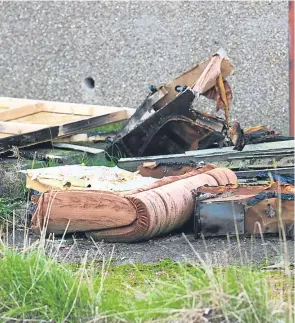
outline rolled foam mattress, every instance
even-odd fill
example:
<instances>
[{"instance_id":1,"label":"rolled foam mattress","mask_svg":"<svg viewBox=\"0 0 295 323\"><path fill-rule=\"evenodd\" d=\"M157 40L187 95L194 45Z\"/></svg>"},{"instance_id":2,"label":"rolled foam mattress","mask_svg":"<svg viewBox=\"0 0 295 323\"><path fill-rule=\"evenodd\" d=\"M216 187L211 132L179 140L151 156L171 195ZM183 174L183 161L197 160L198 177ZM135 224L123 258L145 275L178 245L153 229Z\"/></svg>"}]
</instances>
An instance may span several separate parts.
<instances>
[{"instance_id":1,"label":"rolled foam mattress","mask_svg":"<svg viewBox=\"0 0 295 323\"><path fill-rule=\"evenodd\" d=\"M115 192L91 190L52 191L42 194L39 199L37 207L32 219L32 227L33 231L40 234L43 229L48 234L60 235L64 233L85 232L87 236L97 240L103 240L113 242L130 242L150 239L150 238L168 233L183 226L193 214L194 200L193 191L204 185L215 186L232 184L237 186L237 178L234 172L225 168L217 168L211 165L207 165L200 169L194 170L183 175L166 177L141 188L125 192Z\"/></svg>"}]
</instances>

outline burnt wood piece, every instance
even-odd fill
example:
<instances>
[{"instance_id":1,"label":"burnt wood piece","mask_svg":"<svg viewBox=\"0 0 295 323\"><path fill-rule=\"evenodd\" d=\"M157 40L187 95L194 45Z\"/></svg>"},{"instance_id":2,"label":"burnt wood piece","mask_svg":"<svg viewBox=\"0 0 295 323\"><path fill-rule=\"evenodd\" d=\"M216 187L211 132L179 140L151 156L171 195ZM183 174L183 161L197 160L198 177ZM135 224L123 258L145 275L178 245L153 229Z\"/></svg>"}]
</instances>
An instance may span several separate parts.
<instances>
[{"instance_id":1,"label":"burnt wood piece","mask_svg":"<svg viewBox=\"0 0 295 323\"><path fill-rule=\"evenodd\" d=\"M124 156L133 157L167 154L176 154L191 150L203 149L211 147L215 144L220 144L225 138L221 131L225 125L220 119L203 114L198 113L194 114L190 109L191 104L194 98L194 93L188 88L174 100L145 120L139 122L136 128L132 130L127 134L123 133L119 133L112 144L106 150L108 155L115 159ZM214 128L218 129L217 132Z\"/></svg>"},{"instance_id":2,"label":"burnt wood piece","mask_svg":"<svg viewBox=\"0 0 295 323\"><path fill-rule=\"evenodd\" d=\"M176 98L161 109L153 114L148 118L138 123L136 127L133 130L126 134L119 132L118 136L114 138L114 142L106 149L107 157L111 156L113 158L120 158L123 156L133 157L138 156L147 156L144 152L152 149L146 150L147 146L151 139L166 122L171 118L184 117L189 118L191 114L189 109L195 97L193 90L187 89L179 94ZM157 155L169 152L169 144L164 151L156 151Z\"/></svg>"},{"instance_id":3,"label":"burnt wood piece","mask_svg":"<svg viewBox=\"0 0 295 323\"><path fill-rule=\"evenodd\" d=\"M158 91L154 93L150 93L143 102L136 110L135 112L120 131L120 137L122 137L126 135L135 128L136 128L139 123L141 122L141 118L148 112L151 112L153 108L153 104L157 102L163 97L166 92L167 91L158 90Z\"/></svg>"},{"instance_id":4,"label":"burnt wood piece","mask_svg":"<svg viewBox=\"0 0 295 323\"><path fill-rule=\"evenodd\" d=\"M38 130L17 135L6 137L0 139L0 154L11 150L15 147L22 148L44 142L50 141L56 138L66 137L73 134L99 126L118 121L122 119L126 113L125 111L119 111L104 115L96 116L81 120L70 122L62 125L56 126L52 126Z\"/></svg>"}]
</instances>

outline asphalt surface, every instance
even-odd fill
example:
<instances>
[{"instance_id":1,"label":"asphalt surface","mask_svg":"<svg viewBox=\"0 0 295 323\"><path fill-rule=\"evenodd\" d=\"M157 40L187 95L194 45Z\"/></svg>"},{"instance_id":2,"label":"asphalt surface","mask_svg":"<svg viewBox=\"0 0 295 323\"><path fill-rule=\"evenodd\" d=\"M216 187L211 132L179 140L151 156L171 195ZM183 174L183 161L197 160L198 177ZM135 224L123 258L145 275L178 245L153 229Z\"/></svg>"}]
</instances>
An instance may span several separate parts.
<instances>
[{"instance_id":1,"label":"asphalt surface","mask_svg":"<svg viewBox=\"0 0 295 323\"><path fill-rule=\"evenodd\" d=\"M239 120L243 126L265 124L288 135L288 1L222 1L162 2L158 1L134 2L107 2L103 1L77 2L45 1L39 2L1 1L0 21L0 96L5 96L89 103L105 105L136 107L142 102L147 93L149 83L165 83L213 53L221 46L225 49L236 67L236 73L228 80L233 88L234 100L231 110L231 118ZM214 103L201 100L197 105L199 109L214 109ZM87 89L83 80L89 76L93 77L95 84L94 90Z\"/></svg>"}]
</instances>

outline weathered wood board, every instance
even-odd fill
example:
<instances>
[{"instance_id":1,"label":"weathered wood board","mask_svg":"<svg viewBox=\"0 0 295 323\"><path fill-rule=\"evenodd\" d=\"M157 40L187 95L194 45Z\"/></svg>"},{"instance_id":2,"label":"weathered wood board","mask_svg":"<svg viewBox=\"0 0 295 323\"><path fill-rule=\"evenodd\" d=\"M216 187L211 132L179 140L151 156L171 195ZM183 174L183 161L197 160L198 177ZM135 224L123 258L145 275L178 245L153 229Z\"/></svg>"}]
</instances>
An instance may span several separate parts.
<instances>
[{"instance_id":1,"label":"weathered wood board","mask_svg":"<svg viewBox=\"0 0 295 323\"><path fill-rule=\"evenodd\" d=\"M43 142L50 141L56 138L66 137L103 125L129 119L134 111L133 109L113 107L84 105L58 102L51 102L47 101L27 104L30 100L26 100L6 98L0 98L0 105L3 109L0 112L0 153L8 151L14 146L21 148Z\"/></svg>"},{"instance_id":2,"label":"weathered wood board","mask_svg":"<svg viewBox=\"0 0 295 323\"><path fill-rule=\"evenodd\" d=\"M51 101L41 100L37 100L17 98L4 97L0 97L0 112L2 112L22 107L35 105L38 104L42 104L46 107L51 109L51 112L54 108L57 109L62 109L62 111L69 109L76 109L80 108L84 111L88 109L88 111L92 109L97 109L101 110L113 108L119 110L119 109L128 111L130 114L129 116L133 115L134 109L129 108L125 107L115 107L95 105L83 104L72 103L64 102Z\"/></svg>"}]
</instances>

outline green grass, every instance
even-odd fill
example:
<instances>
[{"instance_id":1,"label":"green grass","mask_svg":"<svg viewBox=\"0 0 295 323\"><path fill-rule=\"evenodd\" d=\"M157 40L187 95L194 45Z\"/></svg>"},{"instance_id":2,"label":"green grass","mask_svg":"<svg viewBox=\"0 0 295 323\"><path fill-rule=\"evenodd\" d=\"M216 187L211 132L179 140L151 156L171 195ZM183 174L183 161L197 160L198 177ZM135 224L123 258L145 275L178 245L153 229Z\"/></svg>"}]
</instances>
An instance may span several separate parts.
<instances>
[{"instance_id":1,"label":"green grass","mask_svg":"<svg viewBox=\"0 0 295 323\"><path fill-rule=\"evenodd\" d=\"M7 220L9 220L14 210L20 206L20 201L18 200L14 200L6 198L0 198L0 225L4 223Z\"/></svg>"},{"instance_id":2,"label":"green grass","mask_svg":"<svg viewBox=\"0 0 295 323\"><path fill-rule=\"evenodd\" d=\"M258 268L240 267L213 268L205 265L198 266L179 264L169 260L165 260L152 265L143 264L115 266L107 262L97 263L88 263L87 258L78 266L59 263L43 254L43 248L31 248L22 253L6 247L2 247L0 266L0 321L5 322L12 319L63 322L96 322L100 319L104 322L157 322L161 319L179 316L183 317L185 322L194 322L184 318L194 312L194 316L206 307L212 309L212 315L217 317L217 322L224 320L238 322L294 322L292 300L289 296L293 289L294 283L293 278L287 277L283 273L262 271Z\"/></svg>"},{"instance_id":3,"label":"green grass","mask_svg":"<svg viewBox=\"0 0 295 323\"><path fill-rule=\"evenodd\" d=\"M117 122L113 122L115 123L108 124L101 126L95 128L90 130L89 132L93 131L106 132L115 132L121 130L124 125L127 122L125 121L119 121Z\"/></svg>"}]
</instances>

